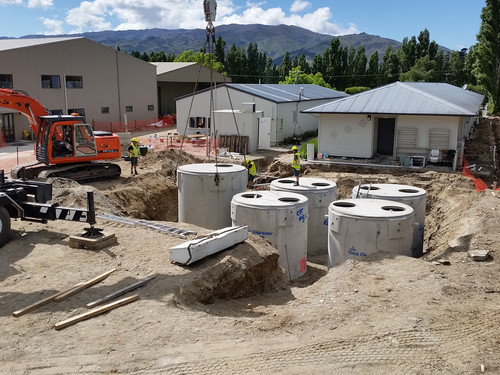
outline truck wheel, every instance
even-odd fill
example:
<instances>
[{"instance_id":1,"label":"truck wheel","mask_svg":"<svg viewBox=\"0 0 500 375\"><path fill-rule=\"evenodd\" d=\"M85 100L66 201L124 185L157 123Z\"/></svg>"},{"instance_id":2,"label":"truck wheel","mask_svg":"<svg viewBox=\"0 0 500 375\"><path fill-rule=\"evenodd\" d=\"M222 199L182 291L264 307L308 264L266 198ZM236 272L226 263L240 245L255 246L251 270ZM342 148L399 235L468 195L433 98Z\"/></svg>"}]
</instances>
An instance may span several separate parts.
<instances>
[{"instance_id":1,"label":"truck wheel","mask_svg":"<svg viewBox=\"0 0 500 375\"><path fill-rule=\"evenodd\" d=\"M2 247L7 241L9 237L10 233L11 226L9 213L8 212L5 207L0 207L0 247Z\"/></svg>"}]
</instances>

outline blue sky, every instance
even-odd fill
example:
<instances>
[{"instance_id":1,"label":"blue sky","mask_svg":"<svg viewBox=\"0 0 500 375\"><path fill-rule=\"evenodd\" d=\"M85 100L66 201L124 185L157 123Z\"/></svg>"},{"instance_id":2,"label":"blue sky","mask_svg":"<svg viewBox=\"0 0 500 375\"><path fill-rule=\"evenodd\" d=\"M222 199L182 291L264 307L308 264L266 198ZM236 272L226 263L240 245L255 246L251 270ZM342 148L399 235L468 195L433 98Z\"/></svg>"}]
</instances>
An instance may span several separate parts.
<instances>
[{"instance_id":1,"label":"blue sky","mask_svg":"<svg viewBox=\"0 0 500 375\"><path fill-rule=\"evenodd\" d=\"M486 0L421 0L417 1L401 0L272 0L267 1L219 0L217 4L217 15L214 24L217 33L217 26L230 23L245 24L257 23L271 25L283 24L299 26L320 33L332 35L343 35L363 32L400 41L405 37L417 36L425 27L429 30L431 39L448 48L458 50L475 44L481 21L479 17ZM2 19L0 26L0 36L17 37L33 34L55 35L94 31L156 28L175 29L184 28L188 29L205 28L206 24L204 17L202 0L0 0L0 12Z\"/></svg>"}]
</instances>

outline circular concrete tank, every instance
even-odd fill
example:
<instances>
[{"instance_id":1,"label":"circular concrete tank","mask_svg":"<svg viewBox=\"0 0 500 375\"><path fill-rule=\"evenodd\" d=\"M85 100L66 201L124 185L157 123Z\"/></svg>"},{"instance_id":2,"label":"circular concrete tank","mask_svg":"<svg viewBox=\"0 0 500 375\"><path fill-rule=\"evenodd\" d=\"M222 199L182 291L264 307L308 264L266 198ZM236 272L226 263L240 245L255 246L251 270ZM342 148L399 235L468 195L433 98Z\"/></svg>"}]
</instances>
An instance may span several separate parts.
<instances>
[{"instance_id":1,"label":"circular concrete tank","mask_svg":"<svg viewBox=\"0 0 500 375\"><path fill-rule=\"evenodd\" d=\"M414 186L397 184L362 184L364 185L354 187L352 193L352 198L361 198L384 199L403 203L409 205L414 209L415 215L414 219L415 223L413 232L412 253L412 257L419 257L423 255L423 245L425 225L425 219L427 195L426 190Z\"/></svg>"},{"instance_id":2,"label":"circular concrete tank","mask_svg":"<svg viewBox=\"0 0 500 375\"><path fill-rule=\"evenodd\" d=\"M329 207L328 260L328 267L336 266L348 259L363 260L363 258L379 251L385 251L395 254L412 256L412 246L414 214L414 209L404 203L378 199L346 199L332 202Z\"/></svg>"},{"instance_id":3,"label":"circular concrete tank","mask_svg":"<svg viewBox=\"0 0 500 375\"><path fill-rule=\"evenodd\" d=\"M267 240L279 251L279 263L288 273L290 280L294 280L305 274L307 263L307 236L308 214L308 203L306 197L296 193L276 191L261 191L236 194L231 201L231 215L233 226L248 225L249 232L257 235Z\"/></svg>"},{"instance_id":4,"label":"circular concrete tank","mask_svg":"<svg viewBox=\"0 0 500 375\"><path fill-rule=\"evenodd\" d=\"M309 215L308 224L308 239L307 248L308 255L328 254L328 208L330 203L336 200L337 194L337 187L335 182L314 178L304 178L300 177L300 186L294 186L295 178L284 178L275 180L270 183L270 191L285 191L298 193L303 195L308 198L308 211Z\"/></svg>"},{"instance_id":5,"label":"circular concrete tank","mask_svg":"<svg viewBox=\"0 0 500 375\"><path fill-rule=\"evenodd\" d=\"M178 193L178 221L192 224L209 229L219 229L231 226L231 199L236 194L245 191L248 177L246 168L240 165L226 164L204 163L206 164L192 164L180 166L177 171Z\"/></svg>"}]
</instances>

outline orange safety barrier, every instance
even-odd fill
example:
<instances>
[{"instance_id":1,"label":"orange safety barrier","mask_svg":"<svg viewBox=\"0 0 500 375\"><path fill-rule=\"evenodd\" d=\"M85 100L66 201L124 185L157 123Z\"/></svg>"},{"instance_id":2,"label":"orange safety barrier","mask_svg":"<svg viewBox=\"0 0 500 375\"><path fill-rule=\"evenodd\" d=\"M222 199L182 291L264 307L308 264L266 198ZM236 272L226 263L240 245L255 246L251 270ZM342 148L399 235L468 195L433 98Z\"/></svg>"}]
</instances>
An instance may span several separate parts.
<instances>
[{"instance_id":1,"label":"orange safety barrier","mask_svg":"<svg viewBox=\"0 0 500 375\"><path fill-rule=\"evenodd\" d=\"M473 182L475 186L476 191L482 191L490 188L480 179L475 177L474 175L474 171L470 167L468 162L464 159L463 167L462 171L463 175L470 178ZM500 187L496 189L496 190L500 190Z\"/></svg>"}]
</instances>

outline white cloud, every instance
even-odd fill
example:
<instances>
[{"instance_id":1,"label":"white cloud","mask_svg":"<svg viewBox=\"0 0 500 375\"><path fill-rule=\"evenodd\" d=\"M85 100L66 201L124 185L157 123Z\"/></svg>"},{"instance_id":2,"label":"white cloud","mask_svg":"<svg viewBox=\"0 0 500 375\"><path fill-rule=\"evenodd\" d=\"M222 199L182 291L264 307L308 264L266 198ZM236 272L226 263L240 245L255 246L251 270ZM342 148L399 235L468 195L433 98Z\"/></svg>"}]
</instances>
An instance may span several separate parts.
<instances>
[{"instance_id":1,"label":"white cloud","mask_svg":"<svg viewBox=\"0 0 500 375\"><path fill-rule=\"evenodd\" d=\"M38 8L47 9L53 6L53 0L29 0L28 3L28 8Z\"/></svg>"},{"instance_id":2,"label":"white cloud","mask_svg":"<svg viewBox=\"0 0 500 375\"><path fill-rule=\"evenodd\" d=\"M342 35L359 33L360 32L356 25L351 23L346 27L330 22L332 15L328 7L320 8L311 13L307 13L302 15L294 14L288 16L283 12L281 8L271 8L265 10L259 7L245 9L240 15L234 14L224 17L220 21L221 24L237 23L238 24L251 24L256 23L268 25L275 25L282 24L298 26L315 32L332 35Z\"/></svg>"},{"instance_id":3,"label":"white cloud","mask_svg":"<svg viewBox=\"0 0 500 375\"><path fill-rule=\"evenodd\" d=\"M292 5L290 9L291 12L293 13L297 13L302 11L311 6L311 5L309 2L300 0L295 0Z\"/></svg>"},{"instance_id":4,"label":"white cloud","mask_svg":"<svg viewBox=\"0 0 500 375\"><path fill-rule=\"evenodd\" d=\"M42 34L49 35L53 35L64 34L63 27L63 22L58 20L45 18L41 17L43 18L40 18L45 28L45 32Z\"/></svg>"},{"instance_id":5,"label":"white cloud","mask_svg":"<svg viewBox=\"0 0 500 375\"><path fill-rule=\"evenodd\" d=\"M66 23L72 27L71 33L77 33L89 31L140 29L153 28L176 29L184 28L188 29L205 28L206 24L201 0L95 0L91 1L84 1L77 7L69 10L66 15ZM264 9L265 2L246 3L244 8L234 4L232 0L218 0L217 5L217 13L215 26L232 23L243 24L256 24L275 25L282 24L293 25L305 28L315 32L333 35L349 34L360 32L355 24L350 24L346 27L332 22L332 13L328 7L319 8L311 12L298 14L312 5L306 0L295 0L291 7L291 14L287 15L283 9L278 7ZM29 0L38 3L48 3L53 0Z\"/></svg>"},{"instance_id":6,"label":"white cloud","mask_svg":"<svg viewBox=\"0 0 500 375\"><path fill-rule=\"evenodd\" d=\"M22 5L23 3L23 1L21 0L0 0L0 6L17 5Z\"/></svg>"}]
</instances>

